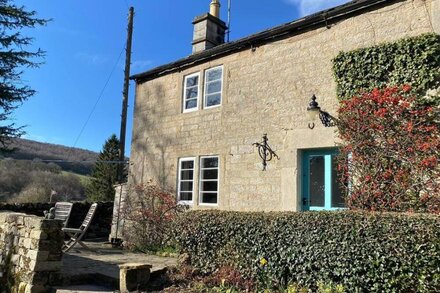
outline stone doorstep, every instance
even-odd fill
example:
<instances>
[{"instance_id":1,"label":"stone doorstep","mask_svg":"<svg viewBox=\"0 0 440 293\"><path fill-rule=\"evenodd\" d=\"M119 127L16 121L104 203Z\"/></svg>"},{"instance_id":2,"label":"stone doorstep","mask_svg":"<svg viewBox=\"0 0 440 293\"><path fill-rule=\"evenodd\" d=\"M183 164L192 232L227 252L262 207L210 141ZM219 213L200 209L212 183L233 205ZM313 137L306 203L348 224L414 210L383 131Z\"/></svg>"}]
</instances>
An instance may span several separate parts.
<instances>
[{"instance_id":1,"label":"stone doorstep","mask_svg":"<svg viewBox=\"0 0 440 293\"><path fill-rule=\"evenodd\" d=\"M85 286L89 285L90 286L97 286L104 287L110 290L120 290L120 280L119 276L115 278L105 274L97 273L91 273L85 272L84 274L74 275L64 275L62 278L62 286L55 286L60 289L69 286L81 285ZM150 272L150 281L155 280L165 273L167 270L166 266L162 268L155 269Z\"/></svg>"},{"instance_id":2,"label":"stone doorstep","mask_svg":"<svg viewBox=\"0 0 440 293\"><path fill-rule=\"evenodd\" d=\"M124 264L120 264L119 266L120 270L136 270L151 269L152 267L152 265L143 263L126 263Z\"/></svg>"}]
</instances>

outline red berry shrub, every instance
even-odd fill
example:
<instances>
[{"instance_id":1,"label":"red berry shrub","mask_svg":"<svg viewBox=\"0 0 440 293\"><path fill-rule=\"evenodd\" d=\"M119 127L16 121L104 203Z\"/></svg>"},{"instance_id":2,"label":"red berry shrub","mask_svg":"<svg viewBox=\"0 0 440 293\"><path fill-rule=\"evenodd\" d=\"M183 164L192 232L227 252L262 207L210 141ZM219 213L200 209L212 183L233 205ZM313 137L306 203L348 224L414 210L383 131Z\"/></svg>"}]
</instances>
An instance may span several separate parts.
<instances>
[{"instance_id":1,"label":"red berry shrub","mask_svg":"<svg viewBox=\"0 0 440 293\"><path fill-rule=\"evenodd\" d=\"M123 207L121 213L122 218L125 222L123 231L124 241L124 246L132 249L144 251L152 251L157 250L168 245L170 239L173 235L171 230L174 222L178 215L186 209L184 205L179 205L174 192L162 188L150 181L146 184L134 186L129 189L126 197L122 204Z\"/></svg>"},{"instance_id":2,"label":"red berry shrub","mask_svg":"<svg viewBox=\"0 0 440 293\"><path fill-rule=\"evenodd\" d=\"M440 213L440 166L439 162L440 146L440 133L439 129L440 111L438 98L429 100L413 95L409 86L398 87L377 89L341 102L338 125L339 135L343 142L339 167L344 173L343 180L347 189L347 203L350 208L377 211L406 211Z\"/></svg>"}]
</instances>

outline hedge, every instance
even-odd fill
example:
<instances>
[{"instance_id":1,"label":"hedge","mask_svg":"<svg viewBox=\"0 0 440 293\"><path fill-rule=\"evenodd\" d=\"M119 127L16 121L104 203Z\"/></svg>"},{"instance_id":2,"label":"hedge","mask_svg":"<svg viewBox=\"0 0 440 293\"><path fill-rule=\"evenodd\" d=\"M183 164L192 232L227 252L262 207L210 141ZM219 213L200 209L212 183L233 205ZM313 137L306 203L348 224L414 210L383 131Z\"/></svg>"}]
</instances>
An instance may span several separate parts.
<instances>
[{"instance_id":1,"label":"hedge","mask_svg":"<svg viewBox=\"0 0 440 293\"><path fill-rule=\"evenodd\" d=\"M331 283L343 285L347 292L440 292L440 217L426 214L381 214L345 211L341 212L262 213L246 213L215 211L193 211L184 214L178 223L176 231L176 240L182 254L189 254L191 266L205 274L212 273L224 266L233 266L246 278L258 280L266 286L294 283L316 290L317 282Z\"/></svg>"},{"instance_id":2,"label":"hedge","mask_svg":"<svg viewBox=\"0 0 440 293\"><path fill-rule=\"evenodd\" d=\"M411 85L414 90L421 94L425 94L426 90L436 88L440 85L440 35L430 33L415 37L403 39L399 41L356 50L348 52L340 52L333 61L333 69L337 85L337 95L340 99L344 100L356 95L361 91L370 91L375 88L382 88L385 86L398 86L406 84Z\"/></svg>"}]
</instances>

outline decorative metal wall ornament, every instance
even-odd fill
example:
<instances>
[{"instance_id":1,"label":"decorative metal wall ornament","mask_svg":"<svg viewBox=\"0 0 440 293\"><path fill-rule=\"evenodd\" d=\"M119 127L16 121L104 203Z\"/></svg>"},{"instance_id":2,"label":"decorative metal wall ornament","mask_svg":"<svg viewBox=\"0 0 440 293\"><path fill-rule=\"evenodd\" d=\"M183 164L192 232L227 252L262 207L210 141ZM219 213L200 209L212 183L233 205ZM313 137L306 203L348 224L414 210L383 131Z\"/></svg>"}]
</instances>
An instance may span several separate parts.
<instances>
[{"instance_id":1,"label":"decorative metal wall ornament","mask_svg":"<svg viewBox=\"0 0 440 293\"><path fill-rule=\"evenodd\" d=\"M333 127L337 125L337 119L331 115L327 112L322 110L321 109L316 101L316 97L317 96L313 95L310 102L309 101L309 105L307 108L308 113L312 116L320 115L319 116L319 117L322 123L325 127ZM315 124L316 123L312 122L307 125L311 129L315 128Z\"/></svg>"},{"instance_id":2,"label":"decorative metal wall ornament","mask_svg":"<svg viewBox=\"0 0 440 293\"><path fill-rule=\"evenodd\" d=\"M263 171L265 171L267 166L267 162L271 161L275 156L279 161L279 159L278 155L274 152L268 144L268 141L267 134L263 134L263 141L260 143L257 142L252 144L258 148L258 152L263 162Z\"/></svg>"}]
</instances>

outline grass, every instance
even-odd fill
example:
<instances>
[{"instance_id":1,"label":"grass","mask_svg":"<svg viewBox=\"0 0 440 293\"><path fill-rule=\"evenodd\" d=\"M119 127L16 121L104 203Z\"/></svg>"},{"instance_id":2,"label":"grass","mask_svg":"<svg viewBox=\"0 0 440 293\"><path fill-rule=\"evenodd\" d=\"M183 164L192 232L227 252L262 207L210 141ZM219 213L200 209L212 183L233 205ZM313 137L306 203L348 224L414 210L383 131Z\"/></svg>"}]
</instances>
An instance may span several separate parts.
<instances>
[{"instance_id":1,"label":"grass","mask_svg":"<svg viewBox=\"0 0 440 293\"><path fill-rule=\"evenodd\" d=\"M80 182L83 186L86 186L89 182L91 177L89 176L76 173L68 171L61 171L62 175L66 176L71 175L75 176L79 178Z\"/></svg>"}]
</instances>

